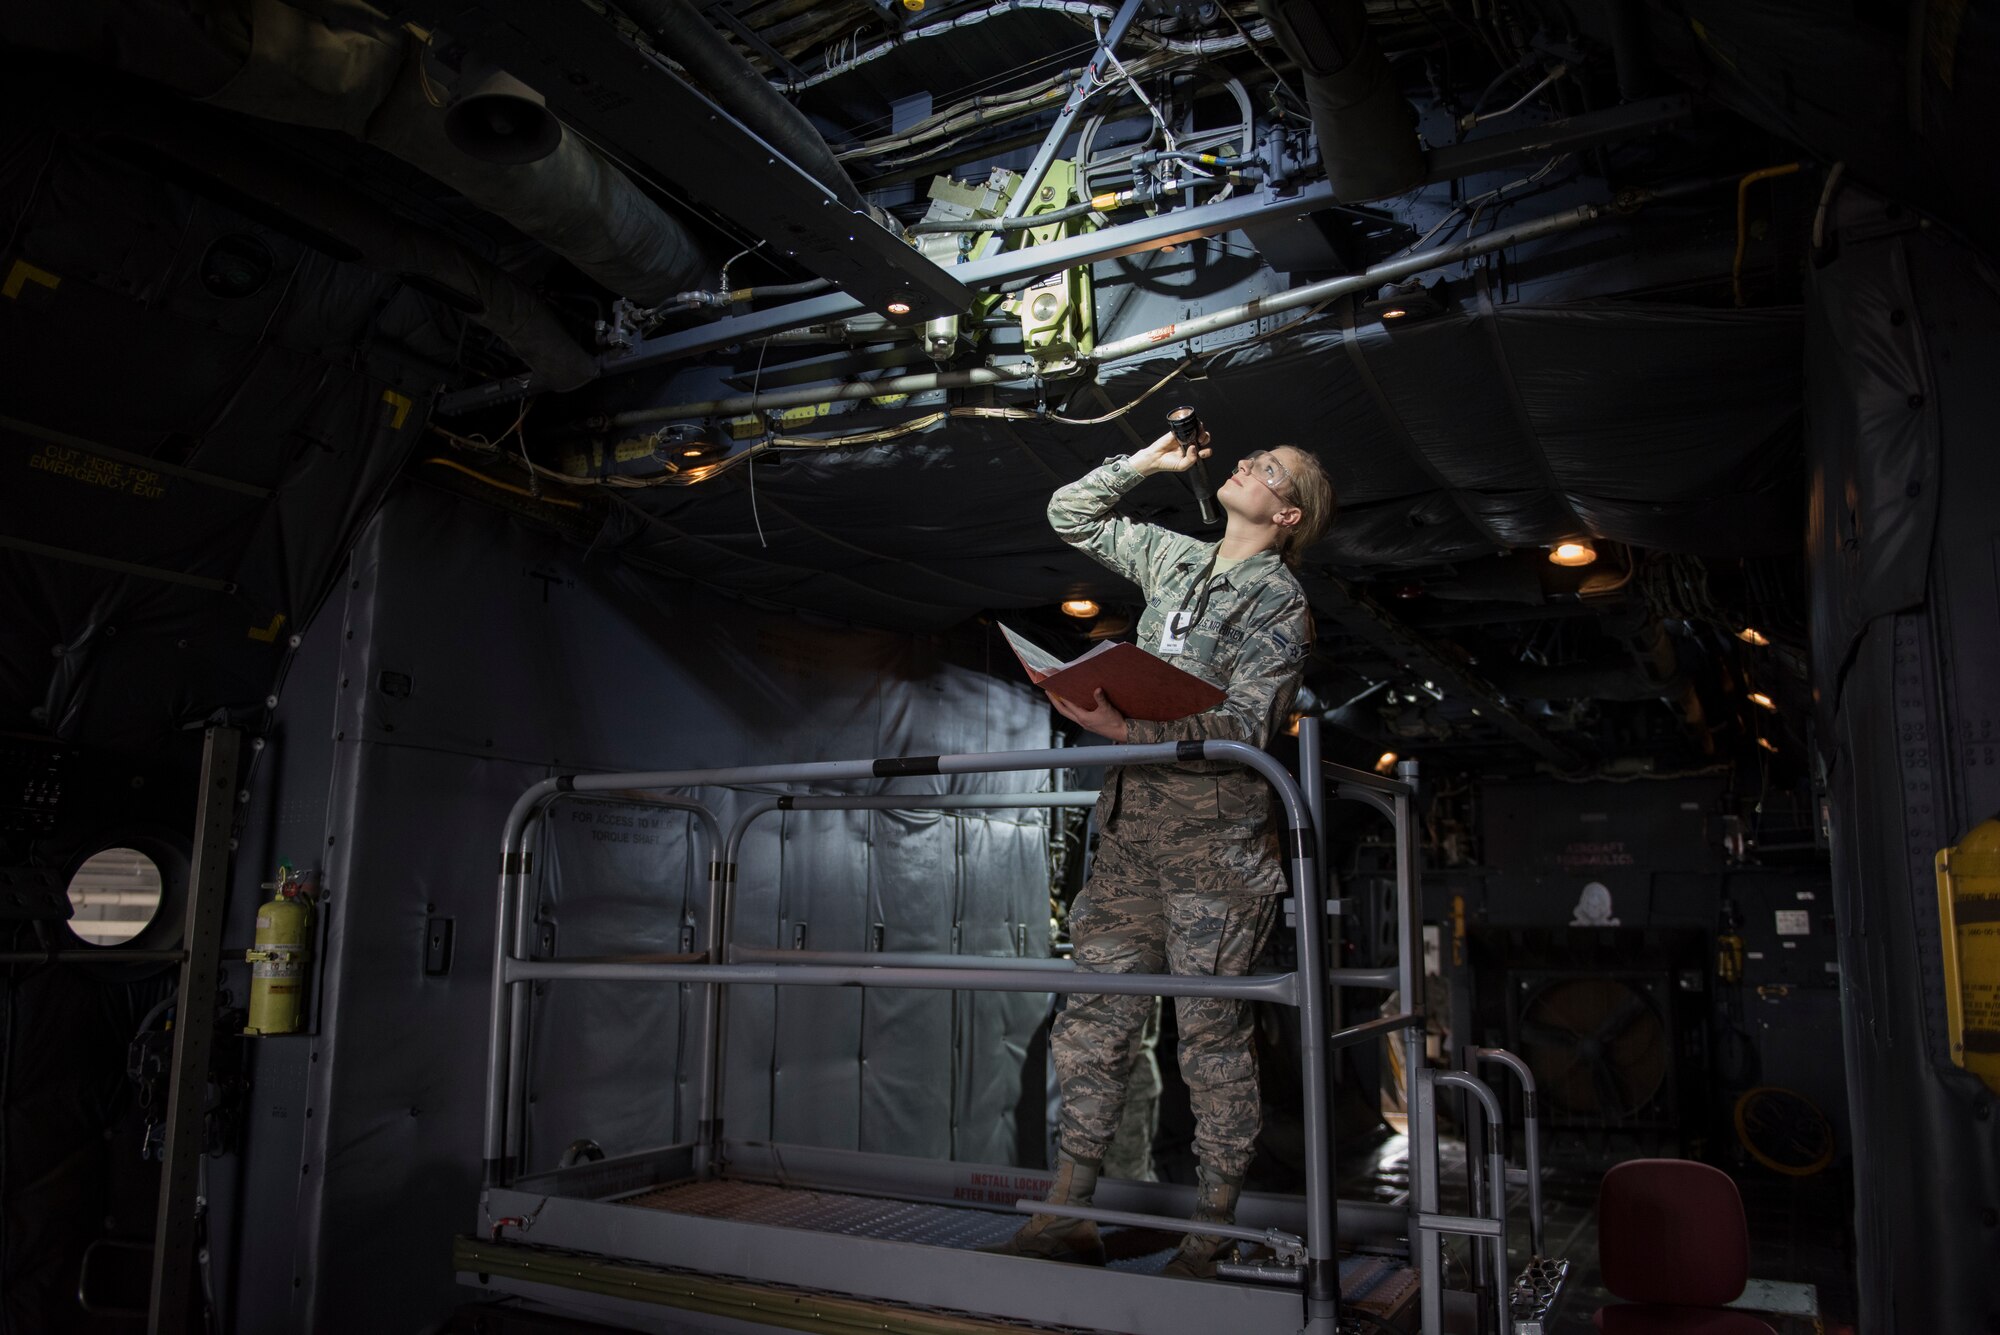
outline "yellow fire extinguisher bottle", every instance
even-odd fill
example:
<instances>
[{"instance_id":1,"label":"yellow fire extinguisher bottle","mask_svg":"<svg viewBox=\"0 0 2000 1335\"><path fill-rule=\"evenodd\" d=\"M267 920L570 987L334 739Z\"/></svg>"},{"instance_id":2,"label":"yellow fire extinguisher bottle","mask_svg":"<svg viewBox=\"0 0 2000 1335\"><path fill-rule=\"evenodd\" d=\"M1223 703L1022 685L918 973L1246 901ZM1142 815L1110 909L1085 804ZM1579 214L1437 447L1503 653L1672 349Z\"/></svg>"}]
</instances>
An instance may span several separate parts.
<instances>
[{"instance_id":1,"label":"yellow fire extinguisher bottle","mask_svg":"<svg viewBox=\"0 0 2000 1335\"><path fill-rule=\"evenodd\" d=\"M254 948L245 953L252 973L246 1035L267 1036L299 1032L307 967L310 959L310 904L301 881L289 867L281 867L273 899L259 906L255 923Z\"/></svg>"}]
</instances>

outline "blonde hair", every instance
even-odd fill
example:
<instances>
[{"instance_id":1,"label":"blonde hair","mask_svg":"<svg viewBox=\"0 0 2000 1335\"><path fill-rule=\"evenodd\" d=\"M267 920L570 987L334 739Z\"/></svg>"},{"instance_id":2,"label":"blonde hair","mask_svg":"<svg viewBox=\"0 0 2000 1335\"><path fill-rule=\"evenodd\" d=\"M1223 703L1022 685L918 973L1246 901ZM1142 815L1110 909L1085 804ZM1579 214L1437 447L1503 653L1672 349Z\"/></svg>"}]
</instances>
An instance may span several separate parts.
<instances>
[{"instance_id":1,"label":"blonde hair","mask_svg":"<svg viewBox=\"0 0 2000 1335\"><path fill-rule=\"evenodd\" d=\"M1305 552L1323 536L1338 510L1338 496L1313 452L1292 444L1273 447L1290 450L1297 465L1288 462L1285 466L1290 478L1291 503L1302 512L1298 523L1280 532L1275 548L1286 566L1296 566Z\"/></svg>"}]
</instances>

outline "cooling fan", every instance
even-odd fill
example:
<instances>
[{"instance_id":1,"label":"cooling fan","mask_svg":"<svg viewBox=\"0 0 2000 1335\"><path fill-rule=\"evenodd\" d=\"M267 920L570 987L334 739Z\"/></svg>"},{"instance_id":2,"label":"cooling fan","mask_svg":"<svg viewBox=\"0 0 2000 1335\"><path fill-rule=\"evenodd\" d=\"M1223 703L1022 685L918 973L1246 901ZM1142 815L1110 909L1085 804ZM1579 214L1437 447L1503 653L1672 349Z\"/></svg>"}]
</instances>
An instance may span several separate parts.
<instances>
[{"instance_id":1,"label":"cooling fan","mask_svg":"<svg viewBox=\"0 0 2000 1335\"><path fill-rule=\"evenodd\" d=\"M1613 1127L1654 1121L1653 1105L1668 1083L1672 1056L1667 1016L1646 980L1572 976L1522 984L1517 1033L1518 1049L1533 1070L1542 1097L1564 1121Z\"/></svg>"}]
</instances>

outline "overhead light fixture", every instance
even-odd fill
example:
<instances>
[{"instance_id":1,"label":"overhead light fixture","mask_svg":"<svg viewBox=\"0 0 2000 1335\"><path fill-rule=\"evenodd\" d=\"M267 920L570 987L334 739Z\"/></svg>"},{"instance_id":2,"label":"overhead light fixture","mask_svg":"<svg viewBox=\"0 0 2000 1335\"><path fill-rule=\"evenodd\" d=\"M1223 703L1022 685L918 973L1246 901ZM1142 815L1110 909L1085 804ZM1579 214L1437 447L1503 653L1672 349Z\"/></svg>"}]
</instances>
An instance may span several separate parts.
<instances>
[{"instance_id":1,"label":"overhead light fixture","mask_svg":"<svg viewBox=\"0 0 2000 1335\"><path fill-rule=\"evenodd\" d=\"M442 118L447 139L462 152L480 161L503 165L524 165L550 156L561 143L563 127L548 110L541 94L515 77L474 55L464 61L456 95Z\"/></svg>"},{"instance_id":2,"label":"overhead light fixture","mask_svg":"<svg viewBox=\"0 0 2000 1335\"><path fill-rule=\"evenodd\" d=\"M1436 282L1426 285L1420 279L1411 278L1399 284L1388 285L1379 290L1375 298L1362 304L1360 312L1362 318L1372 318L1387 324L1415 321L1441 313L1446 305L1441 296L1442 282Z\"/></svg>"},{"instance_id":3,"label":"overhead light fixture","mask_svg":"<svg viewBox=\"0 0 2000 1335\"><path fill-rule=\"evenodd\" d=\"M1767 751L1775 753L1779 751L1779 747L1767 737L1759 736L1757 740L1758 745Z\"/></svg>"},{"instance_id":4,"label":"overhead light fixture","mask_svg":"<svg viewBox=\"0 0 2000 1335\"><path fill-rule=\"evenodd\" d=\"M698 464L716 461L731 452L729 444L703 427L675 427L663 432L655 444L654 456L668 465L669 471L683 472Z\"/></svg>"},{"instance_id":5,"label":"overhead light fixture","mask_svg":"<svg viewBox=\"0 0 2000 1335\"><path fill-rule=\"evenodd\" d=\"M1779 708L1772 697L1763 692L1753 691L1748 694L1748 700L1764 709L1775 712Z\"/></svg>"},{"instance_id":6,"label":"overhead light fixture","mask_svg":"<svg viewBox=\"0 0 2000 1335\"><path fill-rule=\"evenodd\" d=\"M1734 633L1740 641L1759 647L1764 647L1770 644L1770 639L1756 628L1747 626Z\"/></svg>"},{"instance_id":7,"label":"overhead light fixture","mask_svg":"<svg viewBox=\"0 0 2000 1335\"><path fill-rule=\"evenodd\" d=\"M912 309L910 303L903 301L890 301L886 308L889 314L896 316L908 315Z\"/></svg>"},{"instance_id":8,"label":"overhead light fixture","mask_svg":"<svg viewBox=\"0 0 2000 1335\"><path fill-rule=\"evenodd\" d=\"M1393 751L1385 751L1378 759L1374 767L1377 773L1386 775L1392 772L1399 758L1398 754Z\"/></svg>"},{"instance_id":9,"label":"overhead light fixture","mask_svg":"<svg viewBox=\"0 0 2000 1335\"><path fill-rule=\"evenodd\" d=\"M1100 611L1100 605L1093 600L1086 598L1064 600L1060 605L1060 610L1067 616L1078 619L1088 619L1096 617Z\"/></svg>"},{"instance_id":10,"label":"overhead light fixture","mask_svg":"<svg viewBox=\"0 0 2000 1335\"><path fill-rule=\"evenodd\" d=\"M1596 548L1587 538L1578 537L1561 540L1550 549L1549 558L1552 563L1565 567L1582 567L1592 564L1597 558Z\"/></svg>"}]
</instances>

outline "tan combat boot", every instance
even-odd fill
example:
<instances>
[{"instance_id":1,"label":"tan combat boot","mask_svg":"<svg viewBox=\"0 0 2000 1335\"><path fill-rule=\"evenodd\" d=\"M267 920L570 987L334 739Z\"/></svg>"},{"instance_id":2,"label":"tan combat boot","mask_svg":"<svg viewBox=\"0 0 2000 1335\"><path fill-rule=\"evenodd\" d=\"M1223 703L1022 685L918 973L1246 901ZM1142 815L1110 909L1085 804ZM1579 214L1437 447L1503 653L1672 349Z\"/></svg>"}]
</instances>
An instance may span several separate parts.
<instances>
[{"instance_id":1,"label":"tan combat boot","mask_svg":"<svg viewBox=\"0 0 2000 1335\"><path fill-rule=\"evenodd\" d=\"M979 1249L990 1253L1034 1257L1102 1266L1105 1262L1105 1249L1094 1221L1036 1213L1012 1238ZM1062 1150L1059 1155L1056 1175L1046 1199L1047 1203L1090 1206L1102 1160L1081 1160Z\"/></svg>"},{"instance_id":2,"label":"tan combat boot","mask_svg":"<svg viewBox=\"0 0 2000 1335\"><path fill-rule=\"evenodd\" d=\"M1241 1177L1227 1177L1204 1164L1198 1167L1198 1192L1194 1221L1227 1224L1234 1222L1234 1212L1241 1189ZM1218 1235L1191 1233L1183 1237L1176 1253L1162 1271L1166 1275L1185 1278L1214 1278L1216 1259L1231 1240Z\"/></svg>"}]
</instances>

